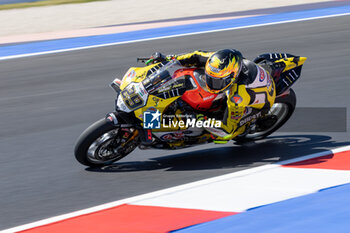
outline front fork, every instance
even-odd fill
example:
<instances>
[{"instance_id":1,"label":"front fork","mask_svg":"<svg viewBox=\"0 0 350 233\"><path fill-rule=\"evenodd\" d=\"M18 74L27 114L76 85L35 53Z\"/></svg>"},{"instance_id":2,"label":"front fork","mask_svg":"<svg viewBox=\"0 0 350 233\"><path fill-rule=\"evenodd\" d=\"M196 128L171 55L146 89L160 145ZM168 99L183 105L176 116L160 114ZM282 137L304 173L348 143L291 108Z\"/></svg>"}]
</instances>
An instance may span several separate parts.
<instances>
[{"instance_id":1,"label":"front fork","mask_svg":"<svg viewBox=\"0 0 350 233\"><path fill-rule=\"evenodd\" d=\"M133 135L131 136L132 140L139 139L139 143L143 145L148 146L153 142L152 130L150 129L144 129L140 124L139 120L132 116L131 114L122 112L111 112L107 114L105 118L107 122L109 122L118 128L134 128ZM131 123L124 123L122 122L127 122L127 121Z\"/></svg>"}]
</instances>

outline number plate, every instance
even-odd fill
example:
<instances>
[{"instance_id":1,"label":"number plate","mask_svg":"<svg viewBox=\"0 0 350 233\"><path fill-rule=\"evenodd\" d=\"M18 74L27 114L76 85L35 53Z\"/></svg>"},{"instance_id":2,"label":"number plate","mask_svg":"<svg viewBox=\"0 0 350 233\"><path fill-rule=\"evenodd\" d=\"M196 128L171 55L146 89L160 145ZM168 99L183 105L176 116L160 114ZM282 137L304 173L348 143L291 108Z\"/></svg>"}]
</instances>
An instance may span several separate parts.
<instances>
[{"instance_id":1,"label":"number plate","mask_svg":"<svg viewBox=\"0 0 350 233\"><path fill-rule=\"evenodd\" d=\"M118 108L120 104L120 109L127 112L135 111L134 110L142 107L147 103L148 95L147 91L145 89L142 84L143 83L130 83L121 93L119 98L121 98L124 104L124 109L118 98ZM127 111L126 111L125 106L129 110Z\"/></svg>"}]
</instances>

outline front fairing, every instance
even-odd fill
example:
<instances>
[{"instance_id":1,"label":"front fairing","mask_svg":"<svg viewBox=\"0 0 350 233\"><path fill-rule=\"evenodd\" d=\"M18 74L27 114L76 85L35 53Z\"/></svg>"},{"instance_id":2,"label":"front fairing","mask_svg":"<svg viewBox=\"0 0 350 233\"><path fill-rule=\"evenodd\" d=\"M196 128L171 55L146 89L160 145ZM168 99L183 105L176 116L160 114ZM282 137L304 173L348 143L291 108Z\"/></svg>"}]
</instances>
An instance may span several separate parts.
<instances>
[{"instance_id":1,"label":"front fairing","mask_svg":"<svg viewBox=\"0 0 350 233\"><path fill-rule=\"evenodd\" d=\"M132 112L141 109L145 110L150 107L158 106L160 102L165 104L169 104L169 101L160 101L167 99L173 101L185 91L184 79L175 79L175 72L183 67L175 60L164 64L160 63L150 66L140 68L136 67L131 67L124 76L120 85L120 93L116 101L116 109L126 112ZM181 89L175 87L183 87L183 91L178 91ZM141 115L135 113L136 116Z\"/></svg>"}]
</instances>

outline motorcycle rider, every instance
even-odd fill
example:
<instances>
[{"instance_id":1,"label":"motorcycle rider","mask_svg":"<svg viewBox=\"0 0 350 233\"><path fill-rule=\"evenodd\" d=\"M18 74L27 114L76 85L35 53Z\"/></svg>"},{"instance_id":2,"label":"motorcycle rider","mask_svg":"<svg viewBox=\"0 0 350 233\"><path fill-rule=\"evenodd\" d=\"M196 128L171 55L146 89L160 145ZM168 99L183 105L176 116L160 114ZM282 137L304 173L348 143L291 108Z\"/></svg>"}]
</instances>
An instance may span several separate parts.
<instances>
[{"instance_id":1,"label":"motorcycle rider","mask_svg":"<svg viewBox=\"0 0 350 233\"><path fill-rule=\"evenodd\" d=\"M177 59L184 67L193 67L204 68L205 72L205 81L208 92L222 95L226 94L227 100L227 106L222 121L221 128L207 128L205 129L217 136L216 140L220 140L227 141L237 136L247 133L247 126L257 120L261 122L265 115L274 103L276 95L275 86L269 72L268 67L262 67L244 58L240 52L234 49L224 49L214 52L194 51L194 52L181 55L170 55L165 57L159 52L154 53L151 57L154 61L159 61L173 59Z\"/></svg>"}]
</instances>

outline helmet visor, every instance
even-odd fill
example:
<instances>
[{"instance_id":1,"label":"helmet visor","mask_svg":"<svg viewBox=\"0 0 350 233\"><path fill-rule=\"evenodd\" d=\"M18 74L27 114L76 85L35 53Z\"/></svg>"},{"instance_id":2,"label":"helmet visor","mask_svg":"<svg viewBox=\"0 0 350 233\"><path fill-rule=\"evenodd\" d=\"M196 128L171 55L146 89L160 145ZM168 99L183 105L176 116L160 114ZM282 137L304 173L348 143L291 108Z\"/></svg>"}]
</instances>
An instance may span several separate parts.
<instances>
[{"instance_id":1,"label":"helmet visor","mask_svg":"<svg viewBox=\"0 0 350 233\"><path fill-rule=\"evenodd\" d=\"M207 74L206 75L206 82L208 86L210 89L219 91L224 89L230 84L232 80L233 74L230 75L226 77L222 78L216 78L211 76Z\"/></svg>"}]
</instances>

